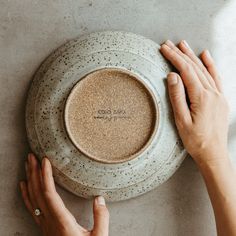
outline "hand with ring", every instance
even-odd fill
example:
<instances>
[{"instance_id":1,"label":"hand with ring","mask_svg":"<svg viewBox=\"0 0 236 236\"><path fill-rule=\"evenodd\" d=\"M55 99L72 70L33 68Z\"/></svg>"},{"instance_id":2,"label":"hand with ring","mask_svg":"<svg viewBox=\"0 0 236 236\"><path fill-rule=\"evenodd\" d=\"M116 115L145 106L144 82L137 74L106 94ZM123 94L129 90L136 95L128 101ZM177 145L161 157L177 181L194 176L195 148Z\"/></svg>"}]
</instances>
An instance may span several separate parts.
<instances>
[{"instance_id":1,"label":"hand with ring","mask_svg":"<svg viewBox=\"0 0 236 236\"><path fill-rule=\"evenodd\" d=\"M108 236L109 220L109 213L107 207L106 207L104 198L101 196L95 198L93 206L94 220L94 226L92 230L88 230L79 225L75 218L66 207L56 190L52 172L52 168L49 160L45 157L42 161L42 165L41 166L33 154L29 154L25 165L27 181L21 181L20 184L21 191L24 202L27 208L32 215L35 221L41 229L44 236Z\"/></svg>"}]
</instances>

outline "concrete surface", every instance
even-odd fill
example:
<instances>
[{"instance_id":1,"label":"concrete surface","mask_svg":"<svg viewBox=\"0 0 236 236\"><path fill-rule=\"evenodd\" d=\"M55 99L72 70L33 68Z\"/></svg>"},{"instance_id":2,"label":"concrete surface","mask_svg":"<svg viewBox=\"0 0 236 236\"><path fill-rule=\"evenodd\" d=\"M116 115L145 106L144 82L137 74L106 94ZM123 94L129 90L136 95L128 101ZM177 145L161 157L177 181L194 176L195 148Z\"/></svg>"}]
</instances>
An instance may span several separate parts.
<instances>
[{"instance_id":1,"label":"concrete surface","mask_svg":"<svg viewBox=\"0 0 236 236\"><path fill-rule=\"evenodd\" d=\"M169 38L176 42L184 38L189 42L198 53L206 47L211 50L224 77L224 86L231 108L229 150L236 161L236 81L236 28L235 1L212 0L181 0L175 1L165 0L116 0L112 1L104 0L99 1L83 0L30 0L8 0L0 2L0 123L0 156L1 160L0 173L0 236L12 236L40 235L39 231L23 205L18 188L18 181L24 177L23 167L26 154L29 149L26 138L24 123L24 109L27 91L34 72L46 56L63 43L82 34L99 30L125 30L144 35L160 43ZM193 161L189 157L170 180L155 190L135 199L117 203L109 204L111 218L110 231L112 236L149 236L153 235L170 236L180 235L203 236L215 235L215 228L213 214L203 181ZM91 207L91 202L79 198L61 189L57 188L66 204L84 226L91 226L92 222Z\"/></svg>"}]
</instances>

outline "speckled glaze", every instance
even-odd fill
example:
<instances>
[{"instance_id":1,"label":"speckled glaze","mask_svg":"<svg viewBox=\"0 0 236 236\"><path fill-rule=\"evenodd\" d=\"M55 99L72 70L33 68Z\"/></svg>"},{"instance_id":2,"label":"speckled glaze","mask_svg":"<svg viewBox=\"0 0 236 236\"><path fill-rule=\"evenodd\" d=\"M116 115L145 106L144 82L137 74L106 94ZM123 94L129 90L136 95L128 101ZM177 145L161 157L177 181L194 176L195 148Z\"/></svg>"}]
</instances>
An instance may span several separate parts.
<instances>
[{"instance_id":1,"label":"speckled glaze","mask_svg":"<svg viewBox=\"0 0 236 236\"><path fill-rule=\"evenodd\" d=\"M87 198L98 195L103 195L108 201L116 201L128 199L145 193L156 187L168 179L178 168L187 154L183 147L176 131L166 89L165 80L167 74L171 69L160 53L159 46L154 42L141 36L125 32L108 31L89 34L68 42L49 56L36 73L29 92L26 110L26 124L28 139L32 150L41 160L43 156L48 156L52 164L56 182L60 185L79 196ZM155 96L159 109L159 124L158 129L148 147L137 157L127 162L112 164L101 163L88 158L77 149L70 140L65 129L64 114L65 102L75 84L88 73L102 68L120 68L136 74Z\"/></svg>"}]
</instances>

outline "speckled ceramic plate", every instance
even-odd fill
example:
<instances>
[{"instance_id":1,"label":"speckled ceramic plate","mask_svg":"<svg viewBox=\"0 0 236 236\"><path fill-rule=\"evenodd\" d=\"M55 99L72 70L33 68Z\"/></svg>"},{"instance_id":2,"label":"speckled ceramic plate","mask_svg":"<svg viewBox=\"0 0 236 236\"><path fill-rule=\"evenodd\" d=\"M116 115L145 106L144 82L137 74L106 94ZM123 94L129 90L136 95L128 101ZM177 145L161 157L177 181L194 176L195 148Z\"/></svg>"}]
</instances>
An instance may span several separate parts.
<instances>
[{"instance_id":1,"label":"speckled ceramic plate","mask_svg":"<svg viewBox=\"0 0 236 236\"><path fill-rule=\"evenodd\" d=\"M116 201L127 199L140 195L156 187L168 179L178 168L186 155L176 131L165 85L165 78L170 68L159 52L159 45L152 41L141 36L126 32L108 31L89 34L68 42L48 57L36 73L29 92L26 110L26 125L28 138L32 150L40 159L47 155L52 163L56 182L60 185L79 196L87 198L98 195L103 195L107 200ZM119 69L131 73L141 81L154 97L155 103L158 107L158 126L146 146L132 158L125 160L109 163L92 158L80 149L70 136L65 120L65 109L67 102L80 80L90 73L103 68Z\"/></svg>"}]
</instances>

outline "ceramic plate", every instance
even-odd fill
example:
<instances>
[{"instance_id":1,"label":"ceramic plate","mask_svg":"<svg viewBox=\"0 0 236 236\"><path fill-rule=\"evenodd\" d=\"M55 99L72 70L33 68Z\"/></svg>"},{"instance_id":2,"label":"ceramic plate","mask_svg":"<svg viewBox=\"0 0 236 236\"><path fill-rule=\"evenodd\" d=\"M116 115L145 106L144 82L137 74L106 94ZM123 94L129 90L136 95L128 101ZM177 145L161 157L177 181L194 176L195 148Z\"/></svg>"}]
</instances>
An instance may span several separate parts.
<instances>
[{"instance_id":1,"label":"ceramic plate","mask_svg":"<svg viewBox=\"0 0 236 236\"><path fill-rule=\"evenodd\" d=\"M182 145L175 128L171 107L169 103L165 80L167 74L171 69L170 65L165 61L159 51L159 45L149 39L131 33L114 31L92 33L68 42L49 56L36 73L29 92L26 110L26 124L28 139L32 150L41 160L43 156L48 156L52 164L56 182L68 190L79 196L87 198L98 195L103 195L108 201L117 201L131 198L150 191L168 179L177 169L187 154ZM95 71L108 68L123 70L137 77L146 87L155 98L155 103L158 107L158 125L149 142L134 158L111 163L104 162L90 157L78 147L70 136L65 120L65 108L74 89L85 76Z\"/></svg>"}]
</instances>

